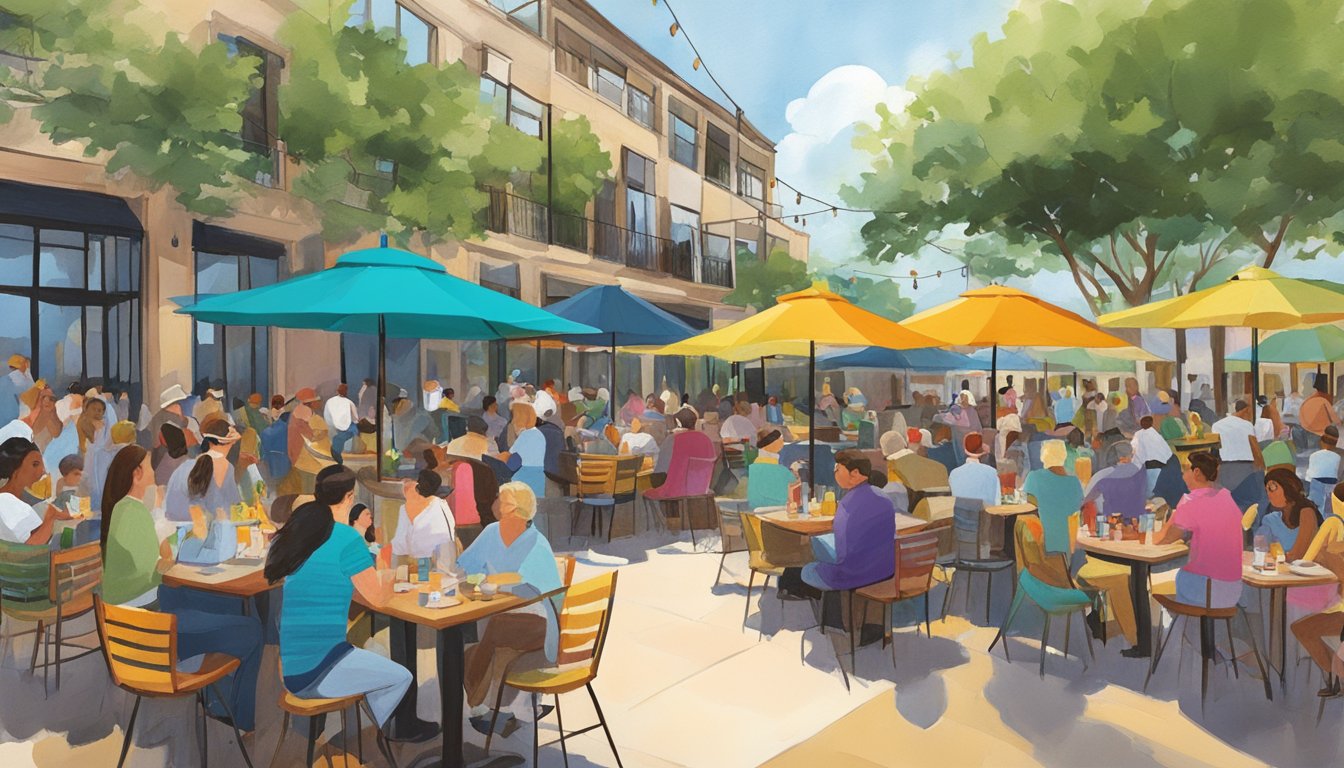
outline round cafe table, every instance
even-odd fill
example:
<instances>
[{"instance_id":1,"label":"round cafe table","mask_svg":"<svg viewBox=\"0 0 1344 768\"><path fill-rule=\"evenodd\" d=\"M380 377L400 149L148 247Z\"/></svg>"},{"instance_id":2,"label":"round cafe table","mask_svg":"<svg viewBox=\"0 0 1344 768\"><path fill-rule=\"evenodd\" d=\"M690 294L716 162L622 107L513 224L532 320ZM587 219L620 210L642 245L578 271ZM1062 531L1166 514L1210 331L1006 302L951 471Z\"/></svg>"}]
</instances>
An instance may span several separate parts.
<instances>
[{"instance_id":1,"label":"round cafe table","mask_svg":"<svg viewBox=\"0 0 1344 768\"><path fill-rule=\"evenodd\" d=\"M1025 514L1035 514L1038 510L1035 504L1027 502L987 506L984 510L988 516L1000 518L1003 530L1003 551L1006 558L1015 561L1015 548L1014 525L1017 516Z\"/></svg>"}]
</instances>

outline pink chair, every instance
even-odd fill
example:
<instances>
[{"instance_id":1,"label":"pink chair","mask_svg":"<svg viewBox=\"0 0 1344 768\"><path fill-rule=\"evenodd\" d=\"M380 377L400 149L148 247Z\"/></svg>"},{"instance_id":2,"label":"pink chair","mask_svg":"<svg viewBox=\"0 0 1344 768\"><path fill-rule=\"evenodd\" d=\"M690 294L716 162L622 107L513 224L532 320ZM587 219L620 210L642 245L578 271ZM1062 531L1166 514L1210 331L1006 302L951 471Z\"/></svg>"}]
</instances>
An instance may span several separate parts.
<instances>
[{"instance_id":1,"label":"pink chair","mask_svg":"<svg viewBox=\"0 0 1344 768\"><path fill-rule=\"evenodd\" d=\"M456 526L480 525L481 521L475 498L474 487L474 469L468 462L462 461L457 463L453 470L454 478L451 506Z\"/></svg>"},{"instance_id":2,"label":"pink chair","mask_svg":"<svg viewBox=\"0 0 1344 768\"><path fill-rule=\"evenodd\" d=\"M666 481L661 485L645 492L644 496L665 510L665 503L675 503L684 527L687 527L688 519L686 503L689 499L708 497L718 452L709 436L702 432L692 430L676 433L671 447L672 457L669 464ZM694 527L690 526L692 539L695 546Z\"/></svg>"}]
</instances>

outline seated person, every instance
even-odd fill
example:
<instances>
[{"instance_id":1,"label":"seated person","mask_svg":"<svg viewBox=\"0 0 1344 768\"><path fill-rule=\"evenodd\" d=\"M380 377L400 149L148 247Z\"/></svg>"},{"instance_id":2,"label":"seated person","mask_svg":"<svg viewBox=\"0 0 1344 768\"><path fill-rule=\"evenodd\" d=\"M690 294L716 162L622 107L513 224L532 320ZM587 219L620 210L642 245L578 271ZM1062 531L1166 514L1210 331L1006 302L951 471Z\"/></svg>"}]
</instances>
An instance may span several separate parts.
<instances>
[{"instance_id":1,"label":"seated person","mask_svg":"<svg viewBox=\"0 0 1344 768\"><path fill-rule=\"evenodd\" d=\"M739 446L754 440L758 431L751 420L751 404L745 401L739 401L734 407L733 412L723 420L720 426L720 435L724 446L734 445Z\"/></svg>"},{"instance_id":2,"label":"seated person","mask_svg":"<svg viewBox=\"0 0 1344 768\"><path fill-rule=\"evenodd\" d=\"M1086 458L1092 461L1095 468L1095 452L1087 446L1083 430L1070 426L1065 435L1066 447L1067 454L1065 468L1069 474L1077 475L1076 465L1078 458Z\"/></svg>"},{"instance_id":3,"label":"seated person","mask_svg":"<svg viewBox=\"0 0 1344 768\"><path fill-rule=\"evenodd\" d=\"M0 541L18 544L43 545L50 541L55 520L70 518L65 511L52 504L47 504L41 514L25 501L26 490L41 479L46 473L40 449L30 440L21 436L9 438L0 444L0 476L6 480L0 487Z\"/></svg>"},{"instance_id":4,"label":"seated person","mask_svg":"<svg viewBox=\"0 0 1344 768\"><path fill-rule=\"evenodd\" d=\"M890 468L898 480L911 490L921 492L946 490L948 485L948 468L940 462L927 457L927 451L932 445L932 437L928 429L919 429L911 427L907 430L906 446L889 456Z\"/></svg>"},{"instance_id":5,"label":"seated person","mask_svg":"<svg viewBox=\"0 0 1344 768\"><path fill-rule=\"evenodd\" d=\"M1209 453L1200 451L1189 455L1190 467L1184 471L1185 482L1190 490L1177 506L1155 543L1170 544L1189 536L1189 560L1176 574L1174 583L1154 583L1154 591L1174 594L1176 600L1189 605L1226 609L1235 606L1241 594L1242 548L1241 512L1227 490L1217 485L1219 460Z\"/></svg>"},{"instance_id":6,"label":"seated person","mask_svg":"<svg viewBox=\"0 0 1344 768\"><path fill-rule=\"evenodd\" d=\"M530 487L522 483L508 483L500 488L497 515L499 522L488 525L459 558L459 565L467 574L517 574L522 581L509 589L513 594L526 597L549 593L563 587L550 543L532 524L536 511L536 499ZM491 718L488 696L501 682L510 664L525 653L542 652L541 666L553 664L557 657L559 636L558 617L563 598L555 597L495 616L487 621L479 642L466 651L464 685L471 724L481 733L487 732ZM505 734L518 727L511 713L499 726Z\"/></svg>"},{"instance_id":7,"label":"seated person","mask_svg":"<svg viewBox=\"0 0 1344 768\"><path fill-rule=\"evenodd\" d=\"M653 436L644 432L644 424L641 418L637 417L631 420L629 431L621 439L618 449L620 454L634 454L646 457L646 464L657 461L659 453L659 447Z\"/></svg>"},{"instance_id":8,"label":"seated person","mask_svg":"<svg viewBox=\"0 0 1344 768\"><path fill-rule=\"evenodd\" d=\"M1338 427L1329 424L1320 437L1320 449L1310 454L1305 477L1310 489L1310 497L1320 508L1326 505L1329 491L1339 480L1341 457L1337 450L1338 438Z\"/></svg>"},{"instance_id":9,"label":"seated person","mask_svg":"<svg viewBox=\"0 0 1344 768\"><path fill-rule=\"evenodd\" d=\"M442 477L431 468L420 471L416 480L403 480L405 503L400 507L397 526L391 544L391 556L415 559L429 558L437 560L435 567L446 572L457 558L454 518L447 502L437 495L442 483Z\"/></svg>"},{"instance_id":10,"label":"seated person","mask_svg":"<svg viewBox=\"0 0 1344 768\"><path fill-rule=\"evenodd\" d=\"M83 480L84 460L77 454L69 454L60 459L58 465L59 478L53 489L53 497L50 503L58 509L68 511L71 500L79 495L80 486Z\"/></svg>"},{"instance_id":11,"label":"seated person","mask_svg":"<svg viewBox=\"0 0 1344 768\"><path fill-rule=\"evenodd\" d=\"M1064 442L1059 440L1047 440L1042 444L1041 453L1042 469L1031 470L1027 475L1022 489L1037 507L1044 531L1046 552L1069 555L1073 550L1069 527L1069 517L1080 510L1083 496L1081 484L1077 478L1066 473L1064 466L1067 454Z\"/></svg>"},{"instance_id":12,"label":"seated person","mask_svg":"<svg viewBox=\"0 0 1344 768\"><path fill-rule=\"evenodd\" d=\"M1338 638L1344 629L1344 601L1341 597L1341 586L1329 585L1334 587L1330 602L1318 612L1295 621L1291 626L1294 635L1311 656L1329 683L1317 693L1322 697L1336 697L1342 694L1340 677L1331 678L1332 673L1338 676L1340 663L1332 652L1330 642ZM1322 524L1304 554L1303 559L1318 563L1330 569L1338 577L1344 577L1344 483L1335 485L1329 497L1331 513Z\"/></svg>"},{"instance_id":13,"label":"seated person","mask_svg":"<svg viewBox=\"0 0 1344 768\"><path fill-rule=\"evenodd\" d=\"M1097 502L1098 515L1121 514L1126 522L1131 522L1146 511L1145 507L1147 483L1145 469L1133 461L1133 449L1130 443L1120 442L1113 447L1116 463L1094 474L1084 491L1084 501Z\"/></svg>"},{"instance_id":14,"label":"seated person","mask_svg":"<svg viewBox=\"0 0 1344 768\"><path fill-rule=\"evenodd\" d=\"M452 440L446 445L445 450L448 455L468 457L479 460L483 454L498 452L491 449L491 442L488 437L489 425L482 416L472 415L466 418L466 433Z\"/></svg>"},{"instance_id":15,"label":"seated person","mask_svg":"<svg viewBox=\"0 0 1344 768\"><path fill-rule=\"evenodd\" d=\"M748 467L747 484L747 494L748 508L754 510L764 507L784 506L788 503L789 487L797 479L793 472L779 463L779 453L785 443L779 429L769 428L760 433L757 439L758 453L755 461Z\"/></svg>"},{"instance_id":16,"label":"seated person","mask_svg":"<svg viewBox=\"0 0 1344 768\"><path fill-rule=\"evenodd\" d=\"M977 432L969 432L963 438L963 445L966 456L966 462L950 472L948 482L953 496L960 500L974 500L980 502L985 508L999 504L1000 486L997 470L980 462L987 455L982 436Z\"/></svg>"},{"instance_id":17,"label":"seated person","mask_svg":"<svg viewBox=\"0 0 1344 768\"><path fill-rule=\"evenodd\" d=\"M835 480L844 493L836 512L832 533L811 538L815 561L800 568L786 568L779 581L780 591L795 595L856 588L891 578L894 572L895 511L890 500L870 484L871 462L860 450L846 449L836 455Z\"/></svg>"}]
</instances>

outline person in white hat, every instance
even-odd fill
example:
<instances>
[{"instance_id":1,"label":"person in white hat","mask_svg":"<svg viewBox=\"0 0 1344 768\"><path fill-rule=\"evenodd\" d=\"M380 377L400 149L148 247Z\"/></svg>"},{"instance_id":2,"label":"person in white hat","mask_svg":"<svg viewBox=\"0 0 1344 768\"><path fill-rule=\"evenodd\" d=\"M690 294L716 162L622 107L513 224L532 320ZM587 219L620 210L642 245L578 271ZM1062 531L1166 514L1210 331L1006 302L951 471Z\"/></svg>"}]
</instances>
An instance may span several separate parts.
<instances>
[{"instance_id":1,"label":"person in white hat","mask_svg":"<svg viewBox=\"0 0 1344 768\"><path fill-rule=\"evenodd\" d=\"M182 405L189 397L180 385L175 384L162 391L159 402L159 409L149 421L148 431L154 443L153 460L156 466L167 451L161 436L161 429L164 424L170 423L181 429L189 447L199 445L201 438L199 422L184 413Z\"/></svg>"},{"instance_id":2,"label":"person in white hat","mask_svg":"<svg viewBox=\"0 0 1344 768\"><path fill-rule=\"evenodd\" d=\"M193 409L192 416L199 423L203 423L210 416L216 414L224 414L225 410L223 404L224 390L214 387L207 387Z\"/></svg>"}]
</instances>

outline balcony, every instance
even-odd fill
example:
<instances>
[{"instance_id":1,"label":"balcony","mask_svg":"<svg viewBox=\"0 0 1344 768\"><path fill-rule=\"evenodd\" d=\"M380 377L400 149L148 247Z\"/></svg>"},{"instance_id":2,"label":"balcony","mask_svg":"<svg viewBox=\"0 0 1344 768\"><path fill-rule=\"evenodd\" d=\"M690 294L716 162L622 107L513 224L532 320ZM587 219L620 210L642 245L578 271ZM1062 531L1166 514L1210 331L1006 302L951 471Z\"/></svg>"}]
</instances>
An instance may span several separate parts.
<instances>
[{"instance_id":1,"label":"balcony","mask_svg":"<svg viewBox=\"0 0 1344 768\"><path fill-rule=\"evenodd\" d=\"M731 288L733 284L731 261L705 255L701 259L698 281L695 268L695 256L686 244L679 244L669 239L568 213L550 211L546 205L498 188L486 187L490 199L483 228L491 232L505 233L542 243L550 243L588 254L594 258L693 282Z\"/></svg>"}]
</instances>

